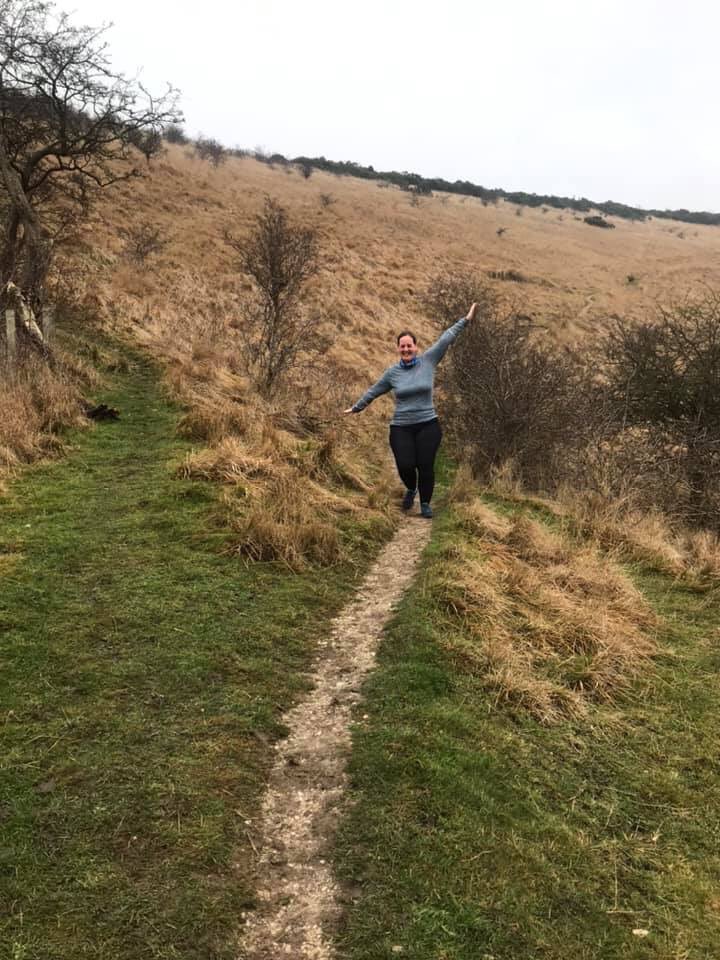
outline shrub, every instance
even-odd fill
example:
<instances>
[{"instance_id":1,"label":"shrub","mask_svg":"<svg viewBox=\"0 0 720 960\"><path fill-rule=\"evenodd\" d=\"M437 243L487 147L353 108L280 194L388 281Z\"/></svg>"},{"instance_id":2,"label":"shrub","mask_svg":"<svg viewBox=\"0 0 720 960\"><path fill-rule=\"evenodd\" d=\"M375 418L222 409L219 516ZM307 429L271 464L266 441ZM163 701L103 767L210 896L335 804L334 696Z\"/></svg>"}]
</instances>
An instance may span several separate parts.
<instances>
[{"instance_id":1,"label":"shrub","mask_svg":"<svg viewBox=\"0 0 720 960\"><path fill-rule=\"evenodd\" d=\"M195 142L195 149L197 154L200 159L209 161L213 166L217 167L226 161L227 157L227 152L224 146L216 140L211 138L206 138L201 136Z\"/></svg>"},{"instance_id":2,"label":"shrub","mask_svg":"<svg viewBox=\"0 0 720 960\"><path fill-rule=\"evenodd\" d=\"M165 140L169 143L174 144L185 145L190 142L183 128L177 124L171 124L164 128L163 135Z\"/></svg>"},{"instance_id":3,"label":"shrub","mask_svg":"<svg viewBox=\"0 0 720 960\"><path fill-rule=\"evenodd\" d=\"M318 272L320 264L316 229L291 224L286 209L275 200L267 197L262 211L255 219L255 226L248 237L239 239L227 231L224 238L239 256L239 267L254 283L256 295L254 302L244 307L240 332L245 360L259 390L266 396L274 395L288 375L305 365L314 365L327 346L320 334L320 318L318 314L305 312L300 305L303 285Z\"/></svg>"},{"instance_id":4,"label":"shrub","mask_svg":"<svg viewBox=\"0 0 720 960\"><path fill-rule=\"evenodd\" d=\"M145 223L133 227L121 230L121 234L125 239L124 251L126 258L142 266L151 255L161 252L167 246L170 240L162 234L160 227Z\"/></svg>"},{"instance_id":5,"label":"shrub","mask_svg":"<svg viewBox=\"0 0 720 960\"><path fill-rule=\"evenodd\" d=\"M585 223L592 226L608 229L614 229L615 225L611 223L601 216L595 215L591 216L587 216L583 218Z\"/></svg>"},{"instance_id":6,"label":"shrub","mask_svg":"<svg viewBox=\"0 0 720 960\"><path fill-rule=\"evenodd\" d=\"M617 318L604 344L608 367L608 390L618 421L641 434L654 451L654 473L671 478L674 511L690 522L701 523L718 530L720 519L720 295L711 290L700 297L659 310L656 318L633 325Z\"/></svg>"},{"instance_id":7,"label":"shrub","mask_svg":"<svg viewBox=\"0 0 720 960\"><path fill-rule=\"evenodd\" d=\"M442 272L432 279L425 291L419 295L419 299L422 306L436 321L439 328L443 329L467 313L468 309L473 302L479 303L479 311L481 315L486 311L494 308L496 303L496 295L483 277L474 273L450 270Z\"/></svg>"},{"instance_id":8,"label":"shrub","mask_svg":"<svg viewBox=\"0 0 720 960\"><path fill-rule=\"evenodd\" d=\"M578 458L584 449L601 407L594 402L592 382L578 359L569 352L561 353L541 340L529 317L514 312L504 313L495 306L482 312L463 334L462 346L451 354L443 371L446 391L445 415L450 431L479 478L488 479L501 465L511 462L514 474L531 488L552 490L567 477L571 460Z\"/></svg>"},{"instance_id":9,"label":"shrub","mask_svg":"<svg viewBox=\"0 0 720 960\"><path fill-rule=\"evenodd\" d=\"M520 272L511 268L511 269L498 271L494 270L489 270L487 275L491 278L506 281L522 283L530 282L528 278Z\"/></svg>"},{"instance_id":10,"label":"shrub","mask_svg":"<svg viewBox=\"0 0 720 960\"><path fill-rule=\"evenodd\" d=\"M132 143L145 158L148 165L150 165L150 161L164 152L163 141L163 137L160 131L156 130L146 130L144 131L135 131L130 139Z\"/></svg>"},{"instance_id":11,"label":"shrub","mask_svg":"<svg viewBox=\"0 0 720 960\"><path fill-rule=\"evenodd\" d=\"M454 272L441 275L431 282L421 302L445 326L463 316L471 302L479 302L478 313L440 369L444 389L443 418L460 454L468 460L477 476L487 480L495 470L511 459L517 475L534 488L553 488L567 476L571 459L573 471L590 434L599 422L603 405L599 403L594 382L578 359L568 351L561 353L542 341L530 318L516 311L504 311L488 282L471 273Z\"/></svg>"}]
</instances>

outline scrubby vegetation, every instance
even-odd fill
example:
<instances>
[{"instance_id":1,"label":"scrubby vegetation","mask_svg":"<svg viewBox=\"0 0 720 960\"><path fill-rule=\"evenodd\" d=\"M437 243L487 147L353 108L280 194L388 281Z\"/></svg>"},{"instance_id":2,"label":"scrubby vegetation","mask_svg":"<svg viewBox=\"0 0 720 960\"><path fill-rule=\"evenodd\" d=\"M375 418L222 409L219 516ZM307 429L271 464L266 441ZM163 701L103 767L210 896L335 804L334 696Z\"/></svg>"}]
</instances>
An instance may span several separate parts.
<instances>
[{"instance_id":1,"label":"scrubby vegetation","mask_svg":"<svg viewBox=\"0 0 720 960\"><path fill-rule=\"evenodd\" d=\"M605 229L614 229L616 225L601 216L593 215L584 218L584 222L589 225Z\"/></svg>"}]
</instances>

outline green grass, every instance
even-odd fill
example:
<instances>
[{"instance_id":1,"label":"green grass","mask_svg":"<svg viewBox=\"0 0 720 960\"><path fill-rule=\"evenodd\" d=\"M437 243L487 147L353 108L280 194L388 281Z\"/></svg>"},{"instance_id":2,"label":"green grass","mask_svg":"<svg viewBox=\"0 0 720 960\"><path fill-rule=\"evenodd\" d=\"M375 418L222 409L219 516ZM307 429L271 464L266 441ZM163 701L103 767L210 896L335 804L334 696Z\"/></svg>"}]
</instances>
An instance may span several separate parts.
<instances>
[{"instance_id":1,"label":"green grass","mask_svg":"<svg viewBox=\"0 0 720 960\"><path fill-rule=\"evenodd\" d=\"M0 505L0 952L16 960L51 960L235 957L234 937L243 905L252 903L251 848L246 821L255 818L282 713L301 692L315 637L341 605L374 546L366 540L354 563L300 576L271 564L249 566L229 554L213 487L177 478L174 470L189 447L174 435L179 411L162 395L154 369L137 357L127 373L117 373L100 399L121 409L121 420L72 435L67 459L27 471Z\"/></svg>"},{"instance_id":2,"label":"green grass","mask_svg":"<svg viewBox=\"0 0 720 960\"><path fill-rule=\"evenodd\" d=\"M381 647L377 670L367 683L363 710L370 718L356 726L351 771L354 803L341 829L335 860L352 896L339 942L343 960L379 960L396 956L393 945L413 960L609 960L620 957L653 960L716 960L720 953L720 710L719 599L693 592L647 568L630 571L668 625L654 672L620 704L592 709L588 720L543 727L529 717L494 703L477 679L458 670L441 651L443 631L460 629L433 604L433 582L440 569L443 543L457 535L451 514L436 521L433 543L417 583L403 601Z\"/></svg>"}]
</instances>

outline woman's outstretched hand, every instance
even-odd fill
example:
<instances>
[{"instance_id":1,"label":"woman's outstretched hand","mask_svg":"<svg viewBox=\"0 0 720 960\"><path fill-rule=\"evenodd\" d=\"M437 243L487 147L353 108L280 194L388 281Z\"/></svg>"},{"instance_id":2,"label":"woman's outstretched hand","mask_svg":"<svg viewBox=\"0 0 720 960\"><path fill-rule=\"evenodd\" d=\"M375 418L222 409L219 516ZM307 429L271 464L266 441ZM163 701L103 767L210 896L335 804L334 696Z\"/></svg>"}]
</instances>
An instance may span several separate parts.
<instances>
[{"instance_id":1,"label":"woman's outstretched hand","mask_svg":"<svg viewBox=\"0 0 720 960\"><path fill-rule=\"evenodd\" d=\"M343 414L349 414L353 413L353 408L352 407L345 409L343 412Z\"/></svg>"},{"instance_id":2,"label":"woman's outstretched hand","mask_svg":"<svg viewBox=\"0 0 720 960\"><path fill-rule=\"evenodd\" d=\"M466 316L466 321L471 322L473 321L478 306L477 302L473 302Z\"/></svg>"}]
</instances>

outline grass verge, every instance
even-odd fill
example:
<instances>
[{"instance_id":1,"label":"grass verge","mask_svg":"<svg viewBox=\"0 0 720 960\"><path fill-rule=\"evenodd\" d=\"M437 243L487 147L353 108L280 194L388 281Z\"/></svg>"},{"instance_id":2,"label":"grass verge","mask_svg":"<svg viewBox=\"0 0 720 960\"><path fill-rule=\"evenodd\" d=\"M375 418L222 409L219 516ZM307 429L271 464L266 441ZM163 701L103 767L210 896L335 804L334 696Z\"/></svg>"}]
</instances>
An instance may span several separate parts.
<instances>
[{"instance_id":1,"label":"grass verge","mask_svg":"<svg viewBox=\"0 0 720 960\"><path fill-rule=\"evenodd\" d=\"M498 704L479 673L463 669L447 650L447 631L462 629L437 602L437 585L443 581L446 551L461 533L457 518L447 514L436 521L435 536L420 579L399 608L380 651L377 670L366 685L365 719L355 729L351 774L355 801L341 829L336 858L350 897L339 949L346 960L380 960L401 955L417 960L580 960L717 958L720 939L720 829L717 812L720 801L718 646L718 598L700 594L647 567L630 568L633 579L665 623L653 667L614 703L590 703L586 715L543 725L512 703ZM506 517L522 510L521 505L507 503Z\"/></svg>"},{"instance_id":2,"label":"grass verge","mask_svg":"<svg viewBox=\"0 0 720 960\"><path fill-rule=\"evenodd\" d=\"M72 449L66 460L27 470L0 505L0 942L12 960L222 958L236 956L234 940L241 908L252 902L252 853L248 832L272 757L271 742L282 733L278 718L300 692L316 636L340 606L374 545L349 525L355 563L297 575L276 564L246 565L229 553L213 485L179 476L177 469L190 447L175 436L179 411L165 399L152 367L137 357L116 373L100 399L121 410L121 419L68 437Z\"/></svg>"}]
</instances>

